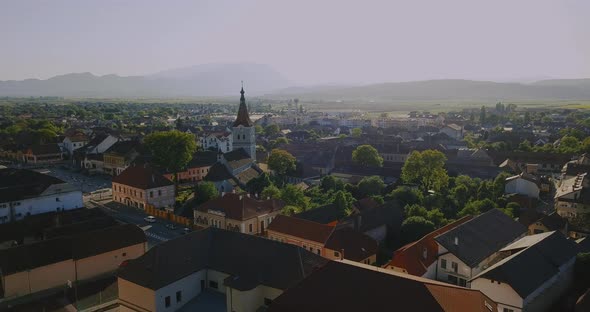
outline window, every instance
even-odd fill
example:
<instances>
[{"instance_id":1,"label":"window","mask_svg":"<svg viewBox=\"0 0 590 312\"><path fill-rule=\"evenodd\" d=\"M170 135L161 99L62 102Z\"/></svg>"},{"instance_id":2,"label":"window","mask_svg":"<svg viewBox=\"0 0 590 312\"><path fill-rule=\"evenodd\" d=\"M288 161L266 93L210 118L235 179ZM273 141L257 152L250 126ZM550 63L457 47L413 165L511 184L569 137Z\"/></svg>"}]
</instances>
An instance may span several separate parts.
<instances>
[{"instance_id":1,"label":"window","mask_svg":"<svg viewBox=\"0 0 590 312\"><path fill-rule=\"evenodd\" d=\"M340 257L340 253L338 251L334 251L334 257Z\"/></svg>"},{"instance_id":2,"label":"window","mask_svg":"<svg viewBox=\"0 0 590 312\"><path fill-rule=\"evenodd\" d=\"M150 191L150 198L153 198L153 191Z\"/></svg>"},{"instance_id":3,"label":"window","mask_svg":"<svg viewBox=\"0 0 590 312\"><path fill-rule=\"evenodd\" d=\"M503 312L514 312L514 310L513 309L505 308L504 307Z\"/></svg>"},{"instance_id":4,"label":"window","mask_svg":"<svg viewBox=\"0 0 590 312\"><path fill-rule=\"evenodd\" d=\"M273 300L268 298L264 298L264 305L269 306L270 306Z\"/></svg>"},{"instance_id":5,"label":"window","mask_svg":"<svg viewBox=\"0 0 590 312\"><path fill-rule=\"evenodd\" d=\"M445 259L441 259L441 268L446 269L447 267L447 260Z\"/></svg>"},{"instance_id":6,"label":"window","mask_svg":"<svg viewBox=\"0 0 590 312\"><path fill-rule=\"evenodd\" d=\"M458 285L464 287L466 287L466 280L461 278L459 278L458 281Z\"/></svg>"},{"instance_id":7,"label":"window","mask_svg":"<svg viewBox=\"0 0 590 312\"><path fill-rule=\"evenodd\" d=\"M452 269L456 274L458 271L458 264L456 262L452 262Z\"/></svg>"},{"instance_id":8,"label":"window","mask_svg":"<svg viewBox=\"0 0 590 312\"><path fill-rule=\"evenodd\" d=\"M123 254L122 252L122 256L125 257L127 257L125 256L127 255L125 251Z\"/></svg>"},{"instance_id":9,"label":"window","mask_svg":"<svg viewBox=\"0 0 590 312\"><path fill-rule=\"evenodd\" d=\"M158 196L161 196L162 194L161 190L158 190Z\"/></svg>"},{"instance_id":10,"label":"window","mask_svg":"<svg viewBox=\"0 0 590 312\"><path fill-rule=\"evenodd\" d=\"M166 296L165 299L165 306L166 308L170 307L171 303L171 301L170 296Z\"/></svg>"},{"instance_id":11,"label":"window","mask_svg":"<svg viewBox=\"0 0 590 312\"><path fill-rule=\"evenodd\" d=\"M251 224L249 224L249 232L252 233L253 229L253 225Z\"/></svg>"},{"instance_id":12,"label":"window","mask_svg":"<svg viewBox=\"0 0 590 312\"><path fill-rule=\"evenodd\" d=\"M177 291L176 294L176 300L177 302L181 302L182 300L182 293L181 291Z\"/></svg>"},{"instance_id":13,"label":"window","mask_svg":"<svg viewBox=\"0 0 590 312\"><path fill-rule=\"evenodd\" d=\"M317 253L319 256L321 252L320 249L317 249Z\"/></svg>"},{"instance_id":14,"label":"window","mask_svg":"<svg viewBox=\"0 0 590 312\"><path fill-rule=\"evenodd\" d=\"M209 281L209 287L212 288L217 289L218 287L218 283L214 281Z\"/></svg>"},{"instance_id":15,"label":"window","mask_svg":"<svg viewBox=\"0 0 590 312\"><path fill-rule=\"evenodd\" d=\"M60 201L59 197L56 197L55 201L56 199L56 202L60 202Z\"/></svg>"}]
</instances>

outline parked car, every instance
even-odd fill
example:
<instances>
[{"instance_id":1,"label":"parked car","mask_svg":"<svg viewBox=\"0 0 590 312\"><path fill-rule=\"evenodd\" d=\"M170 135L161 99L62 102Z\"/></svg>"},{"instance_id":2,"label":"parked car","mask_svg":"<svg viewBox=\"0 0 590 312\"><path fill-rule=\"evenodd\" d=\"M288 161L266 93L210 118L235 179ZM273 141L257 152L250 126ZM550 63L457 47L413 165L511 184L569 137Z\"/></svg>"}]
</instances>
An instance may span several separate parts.
<instances>
[{"instance_id":1,"label":"parked car","mask_svg":"<svg viewBox=\"0 0 590 312\"><path fill-rule=\"evenodd\" d=\"M150 215L150 216L145 217L144 219L145 221L150 223L154 223L156 222L156 218L155 217Z\"/></svg>"},{"instance_id":2,"label":"parked car","mask_svg":"<svg viewBox=\"0 0 590 312\"><path fill-rule=\"evenodd\" d=\"M187 233L191 232L192 231L188 228L183 228L182 232L186 234Z\"/></svg>"},{"instance_id":3,"label":"parked car","mask_svg":"<svg viewBox=\"0 0 590 312\"><path fill-rule=\"evenodd\" d=\"M176 226L173 224L166 224L166 228L174 230L172 229L176 229Z\"/></svg>"}]
</instances>

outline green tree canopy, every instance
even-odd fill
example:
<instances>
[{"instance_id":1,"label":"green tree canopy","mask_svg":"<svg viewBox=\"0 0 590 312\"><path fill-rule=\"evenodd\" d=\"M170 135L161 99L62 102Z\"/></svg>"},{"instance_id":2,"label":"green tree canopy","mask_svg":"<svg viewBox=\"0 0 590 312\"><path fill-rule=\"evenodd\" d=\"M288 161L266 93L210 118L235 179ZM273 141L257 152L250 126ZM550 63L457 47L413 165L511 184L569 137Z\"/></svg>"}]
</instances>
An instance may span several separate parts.
<instances>
[{"instance_id":1,"label":"green tree canopy","mask_svg":"<svg viewBox=\"0 0 590 312\"><path fill-rule=\"evenodd\" d=\"M415 183L419 185L424 192L431 190L437 191L437 192L447 187L449 178L446 169L444 169L446 158L444 154L439 151L433 150L426 150L422 152L416 151L412 152L404 164L402 171L402 178L405 183Z\"/></svg>"},{"instance_id":2,"label":"green tree canopy","mask_svg":"<svg viewBox=\"0 0 590 312\"><path fill-rule=\"evenodd\" d=\"M302 190L294 185L288 183L281 191L280 197L286 204L298 207L305 210L309 207L309 198L307 198Z\"/></svg>"},{"instance_id":3,"label":"green tree canopy","mask_svg":"<svg viewBox=\"0 0 590 312\"><path fill-rule=\"evenodd\" d=\"M355 137L360 137L362 134L362 129L360 128L353 128L351 131L352 136Z\"/></svg>"},{"instance_id":4,"label":"green tree canopy","mask_svg":"<svg viewBox=\"0 0 590 312\"><path fill-rule=\"evenodd\" d=\"M196 204L201 204L218 197L218 191L214 183L210 182L201 182L196 186L195 195L195 199Z\"/></svg>"},{"instance_id":5,"label":"green tree canopy","mask_svg":"<svg viewBox=\"0 0 590 312\"><path fill-rule=\"evenodd\" d=\"M296 167L296 161L295 157L288 152L284 150L280 149L273 149L269 157L268 162L269 168L277 174L282 176L289 172L293 171Z\"/></svg>"},{"instance_id":6,"label":"green tree canopy","mask_svg":"<svg viewBox=\"0 0 590 312\"><path fill-rule=\"evenodd\" d=\"M281 190L274 185L270 185L270 186L265 187L262 191L260 195L261 198L266 200L267 199L280 199L281 195Z\"/></svg>"},{"instance_id":7,"label":"green tree canopy","mask_svg":"<svg viewBox=\"0 0 590 312\"><path fill-rule=\"evenodd\" d=\"M386 200L397 201L401 207L405 207L407 205L418 204L422 204L424 197L422 193L416 189L411 188L406 186L402 186L395 189L389 194L386 196Z\"/></svg>"},{"instance_id":8,"label":"green tree canopy","mask_svg":"<svg viewBox=\"0 0 590 312\"><path fill-rule=\"evenodd\" d=\"M179 181L177 175L179 171L183 170L191 160L193 155L196 150L196 145L195 136L192 134L175 130L171 131L155 132L146 136L144 141L147 147L152 152L152 158L154 163L161 168L165 168L175 173L175 182Z\"/></svg>"},{"instance_id":9,"label":"green tree canopy","mask_svg":"<svg viewBox=\"0 0 590 312\"><path fill-rule=\"evenodd\" d=\"M377 150L373 146L369 145L362 145L353 150L352 159L355 163L365 166L374 166L379 167L383 166L383 158L379 154Z\"/></svg>"},{"instance_id":10,"label":"green tree canopy","mask_svg":"<svg viewBox=\"0 0 590 312\"><path fill-rule=\"evenodd\" d=\"M251 194L259 194L267 187L273 184L271 180L269 175L267 173L263 173L257 177L250 180L246 183L246 186L248 190Z\"/></svg>"},{"instance_id":11,"label":"green tree canopy","mask_svg":"<svg viewBox=\"0 0 590 312\"><path fill-rule=\"evenodd\" d=\"M428 214L428 210L424 207L420 205L416 204L411 204L413 205L406 205L404 208L404 213L406 218L417 216L426 218Z\"/></svg>"},{"instance_id":12,"label":"green tree canopy","mask_svg":"<svg viewBox=\"0 0 590 312\"><path fill-rule=\"evenodd\" d=\"M329 175L327 175L322 178L320 182L320 187L323 191L327 192L330 191L334 191L343 190L344 188L344 182L341 180L333 176Z\"/></svg>"},{"instance_id":13,"label":"green tree canopy","mask_svg":"<svg viewBox=\"0 0 590 312\"><path fill-rule=\"evenodd\" d=\"M401 231L400 235L403 243L407 243L415 241L419 239L425 235L435 230L435 226L434 223L420 216L413 216L405 219L401 226Z\"/></svg>"},{"instance_id":14,"label":"green tree canopy","mask_svg":"<svg viewBox=\"0 0 590 312\"><path fill-rule=\"evenodd\" d=\"M358 184L358 189L362 197L372 196L376 195L380 195L385 187L385 184L380 176L371 176L370 177L366 177L361 180Z\"/></svg>"},{"instance_id":15,"label":"green tree canopy","mask_svg":"<svg viewBox=\"0 0 590 312\"><path fill-rule=\"evenodd\" d=\"M280 132L280 128L278 125L274 124L270 125L268 125L265 129L264 127L264 131L266 135L267 136L274 136L279 134Z\"/></svg>"}]
</instances>

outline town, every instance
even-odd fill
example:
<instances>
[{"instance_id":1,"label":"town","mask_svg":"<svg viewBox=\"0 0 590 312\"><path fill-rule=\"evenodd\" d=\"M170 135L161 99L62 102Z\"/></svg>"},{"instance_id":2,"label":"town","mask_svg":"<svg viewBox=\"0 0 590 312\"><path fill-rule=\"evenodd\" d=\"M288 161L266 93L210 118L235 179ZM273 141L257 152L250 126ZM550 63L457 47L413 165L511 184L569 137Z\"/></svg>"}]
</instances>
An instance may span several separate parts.
<instances>
[{"instance_id":1,"label":"town","mask_svg":"<svg viewBox=\"0 0 590 312\"><path fill-rule=\"evenodd\" d=\"M322 1L216 0L163 1L153 0L19 0L0 3L0 312L590 312L590 18L590 1L518 0Z\"/></svg>"},{"instance_id":2,"label":"town","mask_svg":"<svg viewBox=\"0 0 590 312\"><path fill-rule=\"evenodd\" d=\"M212 311L314 311L333 303L337 310L369 310L386 304L392 295L404 309L456 311L458 306L470 311L540 311L572 309L590 286L590 232L589 195L590 112L574 109L520 109L517 105L500 103L467 110L435 113L412 111L404 115L310 111L296 98L277 105L250 105L243 87L233 105L146 105L141 114L128 112L141 106L109 104L65 105L45 104L46 110L37 110L30 104L2 106L0 211L2 299L0 307L24 311L45 305L69 305L83 311L196 311L210 306ZM380 286L365 292L354 286L360 281ZM40 98L26 101L58 101Z\"/></svg>"}]
</instances>

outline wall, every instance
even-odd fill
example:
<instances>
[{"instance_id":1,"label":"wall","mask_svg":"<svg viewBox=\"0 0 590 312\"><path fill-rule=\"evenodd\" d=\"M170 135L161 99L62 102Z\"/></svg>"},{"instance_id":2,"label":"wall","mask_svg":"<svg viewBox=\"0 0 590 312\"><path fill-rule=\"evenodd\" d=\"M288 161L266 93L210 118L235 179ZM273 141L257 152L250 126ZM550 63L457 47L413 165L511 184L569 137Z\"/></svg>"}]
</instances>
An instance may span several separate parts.
<instances>
[{"instance_id":1,"label":"wall","mask_svg":"<svg viewBox=\"0 0 590 312\"><path fill-rule=\"evenodd\" d=\"M227 292L224 286L224 280L230 275L225 273L209 269L207 272L206 288L207 288L223 293ZM212 281L217 282L218 286L218 289L210 288L210 281Z\"/></svg>"},{"instance_id":2,"label":"wall","mask_svg":"<svg viewBox=\"0 0 590 312\"><path fill-rule=\"evenodd\" d=\"M83 207L82 192L67 183L63 183L50 186L43 192L38 197L19 200L9 203L0 203L0 207L5 206L8 208L0 208L0 223L18 220L22 219L28 215L32 215L50 212L54 212L58 210L69 210ZM11 216L10 209L12 205L14 212L14 216ZM1 218L5 216L8 218Z\"/></svg>"},{"instance_id":3,"label":"wall","mask_svg":"<svg viewBox=\"0 0 590 312\"><path fill-rule=\"evenodd\" d=\"M156 207L157 208L162 208L168 206L173 206L175 202L174 189L174 185L167 186L145 190L113 182L112 184L113 196L114 201L127 205L127 198L130 206L145 209L145 205L148 204ZM150 192L153 192L153 197L150 197ZM158 191L161 191L161 195L158 195Z\"/></svg>"},{"instance_id":4,"label":"wall","mask_svg":"<svg viewBox=\"0 0 590 312\"><path fill-rule=\"evenodd\" d=\"M248 291L241 291L234 289L227 288L226 292L227 294L227 311L230 312L234 311L237 312L252 312L257 311L258 308L265 305L265 298L273 300L284 292L282 290L262 285L260 285L253 289Z\"/></svg>"},{"instance_id":5,"label":"wall","mask_svg":"<svg viewBox=\"0 0 590 312\"><path fill-rule=\"evenodd\" d=\"M471 282L471 288L474 289L480 290L480 291L498 304L498 310L503 312L503 308L514 309L512 310L519 311L523 306L523 300L509 285L505 283L501 283L484 278L477 278Z\"/></svg>"},{"instance_id":6,"label":"wall","mask_svg":"<svg viewBox=\"0 0 590 312\"><path fill-rule=\"evenodd\" d=\"M196 272L181 279L173 283L159 289L155 293L155 303L157 311L175 311L200 294L202 290L201 287L201 280L206 280L207 274L207 269L203 269L203 270ZM166 308L165 303L165 299L168 295L170 298L170 307ZM181 301L177 303L176 292L181 290Z\"/></svg>"},{"instance_id":7,"label":"wall","mask_svg":"<svg viewBox=\"0 0 590 312\"><path fill-rule=\"evenodd\" d=\"M270 230L267 233L267 238L278 241L295 245L301 247L319 255L325 256L324 246L320 243L289 235L274 231Z\"/></svg>"},{"instance_id":8,"label":"wall","mask_svg":"<svg viewBox=\"0 0 590 312\"><path fill-rule=\"evenodd\" d=\"M118 289L119 301L123 304L127 303L132 306L137 306L146 310L147 311L156 311L155 292L152 290L133 283L121 278L118 278ZM139 310L140 309L135 309L131 311ZM120 310L125 312L125 309Z\"/></svg>"},{"instance_id":9,"label":"wall","mask_svg":"<svg viewBox=\"0 0 590 312\"><path fill-rule=\"evenodd\" d=\"M144 254L146 247L144 243L134 245L130 246L98 255L81 259L76 261L77 277L80 280L91 278L109 272L115 271L123 261L136 258Z\"/></svg>"},{"instance_id":10,"label":"wall","mask_svg":"<svg viewBox=\"0 0 590 312\"><path fill-rule=\"evenodd\" d=\"M17 296L21 296L40 291L57 287L66 287L68 280L74 282L75 280L75 274L73 260L68 260L33 269L34 270L20 272L10 275L4 277L5 297Z\"/></svg>"}]
</instances>

